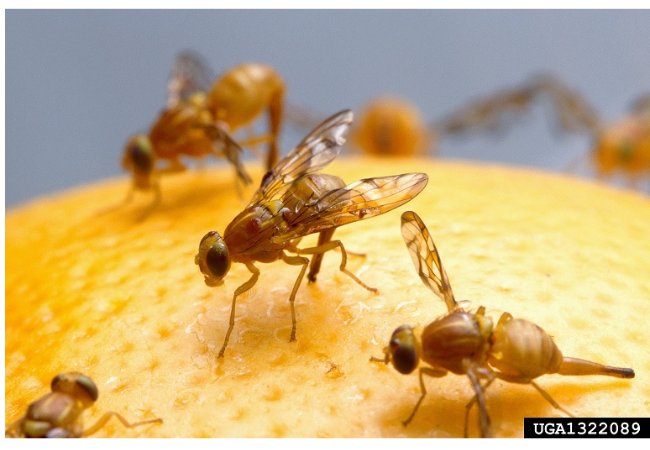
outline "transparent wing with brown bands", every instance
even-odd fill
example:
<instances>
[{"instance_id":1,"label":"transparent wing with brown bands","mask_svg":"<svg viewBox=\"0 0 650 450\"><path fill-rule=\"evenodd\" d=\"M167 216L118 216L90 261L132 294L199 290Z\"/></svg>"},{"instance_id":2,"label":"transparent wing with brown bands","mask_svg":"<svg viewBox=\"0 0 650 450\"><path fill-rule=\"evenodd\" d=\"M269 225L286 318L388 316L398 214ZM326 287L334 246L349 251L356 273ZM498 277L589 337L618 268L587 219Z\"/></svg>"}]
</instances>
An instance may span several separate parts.
<instances>
[{"instance_id":1,"label":"transparent wing with brown bands","mask_svg":"<svg viewBox=\"0 0 650 450\"><path fill-rule=\"evenodd\" d=\"M208 136L221 144L223 148L223 152L225 156L235 169L239 178L246 184L250 184L252 180L245 169L239 158L239 157L243 150L239 144L225 131L217 126L209 125L203 125L202 127Z\"/></svg>"},{"instance_id":2,"label":"transparent wing with brown bands","mask_svg":"<svg viewBox=\"0 0 650 450\"><path fill-rule=\"evenodd\" d=\"M190 50L179 53L175 59L168 85L168 106L173 106L178 102L186 100L195 92L207 92L210 87L213 76L206 62L201 55Z\"/></svg>"},{"instance_id":3,"label":"transparent wing with brown bands","mask_svg":"<svg viewBox=\"0 0 650 450\"><path fill-rule=\"evenodd\" d=\"M440 134L456 134L465 132L474 128L486 131L494 131L508 126L508 119L526 113L532 104L543 96L547 96L554 106L560 127L565 131L574 132L597 132L601 125L600 120L595 110L580 93L574 91L554 77L547 75L539 75L521 86L503 90L473 102L448 116L433 126Z\"/></svg>"},{"instance_id":4,"label":"transparent wing with brown bands","mask_svg":"<svg viewBox=\"0 0 650 450\"><path fill-rule=\"evenodd\" d=\"M434 242L428 230L425 225L417 214L411 211L408 211L402 214L401 225L401 232L417 272L423 283L445 302L449 311L454 310L457 306L449 280L445 270L442 265L440 257Z\"/></svg>"},{"instance_id":5,"label":"transparent wing with brown bands","mask_svg":"<svg viewBox=\"0 0 650 450\"><path fill-rule=\"evenodd\" d=\"M260 188L256 191L252 198L251 205L267 200L280 197L286 190L289 184L304 175L317 172L329 164L338 155L345 140L344 136L347 132L353 119L353 112L346 110L332 116L315 129L299 144L290 151L276 166L273 170L263 178Z\"/></svg>"},{"instance_id":6,"label":"transparent wing with brown bands","mask_svg":"<svg viewBox=\"0 0 650 450\"><path fill-rule=\"evenodd\" d=\"M343 188L330 191L305 208L298 214L292 218L288 231L280 235L273 236L272 242L283 242L325 230L379 215L392 210L408 202L423 190L428 181L428 175L421 173L409 173L400 175L359 180Z\"/></svg>"}]
</instances>

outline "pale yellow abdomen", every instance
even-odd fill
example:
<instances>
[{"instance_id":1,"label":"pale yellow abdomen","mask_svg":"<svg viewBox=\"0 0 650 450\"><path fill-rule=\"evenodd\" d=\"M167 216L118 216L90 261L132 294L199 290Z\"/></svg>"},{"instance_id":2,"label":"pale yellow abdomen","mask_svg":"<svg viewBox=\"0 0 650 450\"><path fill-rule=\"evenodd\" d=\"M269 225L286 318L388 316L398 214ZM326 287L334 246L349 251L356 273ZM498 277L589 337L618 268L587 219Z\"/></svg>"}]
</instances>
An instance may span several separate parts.
<instances>
[{"instance_id":1,"label":"pale yellow abdomen","mask_svg":"<svg viewBox=\"0 0 650 450\"><path fill-rule=\"evenodd\" d=\"M281 101L284 91L284 82L280 76L273 68L264 65L250 63L252 64L243 64L232 69L216 82L209 94L208 106L214 116L215 120L227 123L231 132L254 121L273 101Z\"/></svg>"},{"instance_id":2,"label":"pale yellow abdomen","mask_svg":"<svg viewBox=\"0 0 650 450\"><path fill-rule=\"evenodd\" d=\"M526 383L530 380L547 373L556 373L559 369L563 359L561 352L548 333L534 323L521 319L512 319L505 321L500 321L493 333L491 339L492 344L488 364L498 371L521 379L521 383ZM516 382L520 380L512 380Z\"/></svg>"}]
</instances>

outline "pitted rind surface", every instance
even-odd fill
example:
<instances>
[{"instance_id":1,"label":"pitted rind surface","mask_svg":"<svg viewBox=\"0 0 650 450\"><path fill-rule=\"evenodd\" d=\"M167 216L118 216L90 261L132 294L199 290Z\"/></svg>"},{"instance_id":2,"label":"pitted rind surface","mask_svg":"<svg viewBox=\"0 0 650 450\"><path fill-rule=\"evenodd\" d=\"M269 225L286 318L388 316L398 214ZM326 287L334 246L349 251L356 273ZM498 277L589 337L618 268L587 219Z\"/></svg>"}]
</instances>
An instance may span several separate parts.
<instances>
[{"instance_id":1,"label":"pitted rind surface","mask_svg":"<svg viewBox=\"0 0 650 450\"><path fill-rule=\"evenodd\" d=\"M401 324L424 325L446 312L445 305L418 280L400 233L400 213L411 208L429 225L458 300L471 299L473 309L483 304L494 321L504 311L535 322L553 336L563 354L636 369L637 379L546 376L536 380L557 402L578 416L650 416L650 383L644 375L650 369L645 318L650 317L650 234L650 200L640 194L613 190L606 185L528 170L433 160L338 160L325 170L349 183L361 178L417 171L429 173L430 183L416 199L391 213L339 228L335 235L349 250L366 253L366 259L349 255L347 267L368 284L380 288L379 296L370 293L339 272L340 252L327 253L316 284L302 283L296 300L298 342L288 343L291 324L288 296L299 269L279 262L259 265L262 277L253 290L238 301L235 328L223 361L215 358L224 338L233 291L251 276L243 265L233 264L223 287L207 288L193 260L201 237L209 230L222 230L245 205L238 198L231 168L225 167L167 177L162 182L162 202L143 223L136 220L152 199L140 194L131 205L99 216L95 212L122 200L129 186L126 179L105 182L36 201L6 212L5 420L19 418L30 402L47 392L53 375L74 370L88 374L99 386L99 402L83 415L87 427L110 409L133 421L162 417L165 424L127 430L114 419L95 436L202 437L297 437L462 436L465 408L473 393L466 378L452 375L439 379L426 379L428 395L410 426L401 426L419 397L418 375L402 376L390 367L368 362L369 356L380 356L394 329ZM560 416L533 388L496 382L486 394L497 437L521 437L524 416ZM470 433L477 434L475 417L470 419ZM261 179L261 169L251 172L255 180Z\"/></svg>"}]
</instances>

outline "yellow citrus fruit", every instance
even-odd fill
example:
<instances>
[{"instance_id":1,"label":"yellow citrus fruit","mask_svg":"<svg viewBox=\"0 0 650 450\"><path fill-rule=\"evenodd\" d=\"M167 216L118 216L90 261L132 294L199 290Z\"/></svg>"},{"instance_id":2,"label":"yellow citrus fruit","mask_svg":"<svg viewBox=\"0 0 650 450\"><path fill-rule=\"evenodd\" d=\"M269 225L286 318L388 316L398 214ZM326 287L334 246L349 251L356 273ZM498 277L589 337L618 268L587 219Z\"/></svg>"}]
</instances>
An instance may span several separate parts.
<instances>
[{"instance_id":1,"label":"yellow citrus fruit","mask_svg":"<svg viewBox=\"0 0 650 450\"><path fill-rule=\"evenodd\" d=\"M412 209L422 217L435 241L458 300L471 299L473 309L483 304L495 322L503 311L537 323L551 335L565 355L637 370L635 379L546 375L536 380L558 403L579 417L649 416L650 393L647 319L650 315L650 201L641 195L582 180L516 168L427 160L384 160L367 158L338 160L325 170L351 182L361 178L417 171L426 172L431 179L423 192L406 206L378 217L341 227L335 232L349 250L367 255L348 257L348 268L366 283L380 289L376 296L339 271L340 252L327 252L317 283L302 282L297 297L297 342L288 343L291 321L288 297L300 268L280 262L258 265L262 275L253 289L237 301L235 328L224 358L216 359L226 333L233 291L251 276L245 266L234 263L222 287L208 288L193 259L201 239L210 229L222 232L233 217L246 206L235 185L232 169L221 167L162 178L162 201L143 222L136 220L152 198L138 193L133 203L107 212L100 211L124 198L129 186L125 179L104 182L38 200L6 211L5 416L7 423L23 415L29 403L48 392L50 380L59 372L80 371L91 377L99 388L99 400L83 416L88 427L106 411L117 411L131 421L162 417L165 423L126 430L113 418L95 437L463 437L465 406L474 395L467 377L451 374L440 379L425 378L428 394L410 426L403 426L420 393L417 374L401 375L392 368L368 359L381 356L393 330L402 323L423 326L446 312L445 306L418 278L400 233L400 213ZM523 417L562 416L533 387L496 381L487 391L487 404L496 437L522 437ZM470 416L470 436L478 435L475 409ZM312 235L300 245L316 242Z\"/></svg>"}]
</instances>

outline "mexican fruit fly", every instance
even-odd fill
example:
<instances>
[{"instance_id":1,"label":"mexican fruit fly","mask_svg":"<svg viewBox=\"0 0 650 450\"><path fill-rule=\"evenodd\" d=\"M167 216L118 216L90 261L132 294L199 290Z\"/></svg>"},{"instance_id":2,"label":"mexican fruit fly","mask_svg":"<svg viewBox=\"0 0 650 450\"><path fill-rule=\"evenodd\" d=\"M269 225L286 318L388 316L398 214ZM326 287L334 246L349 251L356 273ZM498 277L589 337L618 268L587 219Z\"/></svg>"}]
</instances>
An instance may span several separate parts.
<instances>
[{"instance_id":1,"label":"mexican fruit fly","mask_svg":"<svg viewBox=\"0 0 650 450\"><path fill-rule=\"evenodd\" d=\"M234 167L239 180L245 184L251 183L251 179L240 162L241 146L226 132L220 129L208 133L205 128L214 124L214 118L209 108L208 96L203 90L206 86L207 70L204 63L194 54L185 52L178 55L168 87L168 108L162 111L147 134L136 135L129 139L125 147L121 162L123 169L131 173L133 178L132 186L123 203L130 202L136 190L154 191L154 200L140 217L144 219L160 201L161 197L159 178L161 174L184 171L187 167L181 162L180 157L200 159L208 156L225 157Z\"/></svg>"},{"instance_id":2,"label":"mexican fruit fly","mask_svg":"<svg viewBox=\"0 0 650 450\"><path fill-rule=\"evenodd\" d=\"M481 306L474 314L466 310L455 300L449 280L436 247L427 228L416 213L409 211L401 215L401 231L417 272L424 284L446 303L448 312L425 327L418 341L412 327L404 324L394 331L388 346L384 348L384 358L371 358L371 361L390 363L402 374L411 374L422 361L429 366L419 368L419 376L421 395L411 414L403 423L407 425L413 418L426 394L423 376L442 377L450 372L461 375L467 375L476 394L466 407L465 432L466 438L469 412L474 403L478 403L480 437L492 437L490 422L485 403L484 392L494 380L499 379L511 383L530 384L553 406L572 416L532 380L544 374L577 375L604 375L622 378L635 378L634 369L608 366L585 360L564 356L549 334L535 324L523 319L516 319L507 312L502 315L496 325L485 313L485 307ZM481 379L487 380L482 386Z\"/></svg>"},{"instance_id":3,"label":"mexican fruit fly","mask_svg":"<svg viewBox=\"0 0 650 450\"><path fill-rule=\"evenodd\" d=\"M393 176L363 179L347 185L337 176L316 173L337 157L353 118L352 111L346 110L331 117L318 126L273 169L266 174L248 206L226 228L223 237L216 231L209 232L201 240L195 262L205 277L207 286L220 286L232 263L244 263L253 276L235 291L232 302L229 326L219 357L223 356L234 325L236 298L254 286L261 274L254 262L269 263L280 259L290 265L302 266L289 298L292 318L291 342L296 338L296 320L293 302L310 260L302 255L314 255L308 279L314 280L319 269L318 264L312 264L327 251L340 248L342 257L340 269L363 287L374 292L378 291L368 286L346 269L347 255L342 241L330 239L337 227L382 214L398 207L414 198L427 185L428 175L421 173L411 173ZM298 248L301 237L320 232L318 245L306 248Z\"/></svg>"},{"instance_id":4,"label":"mexican fruit fly","mask_svg":"<svg viewBox=\"0 0 650 450\"><path fill-rule=\"evenodd\" d=\"M70 372L57 375L51 382L51 392L30 404L25 415L5 427L5 437L46 438L77 438L89 436L99 431L113 415L127 428L156 423L162 423L162 419L159 418L131 423L118 413L113 411L106 412L92 427L84 429L82 424L81 417L82 412L94 404L98 397L98 390L96 385L89 377L77 372Z\"/></svg>"}]
</instances>

